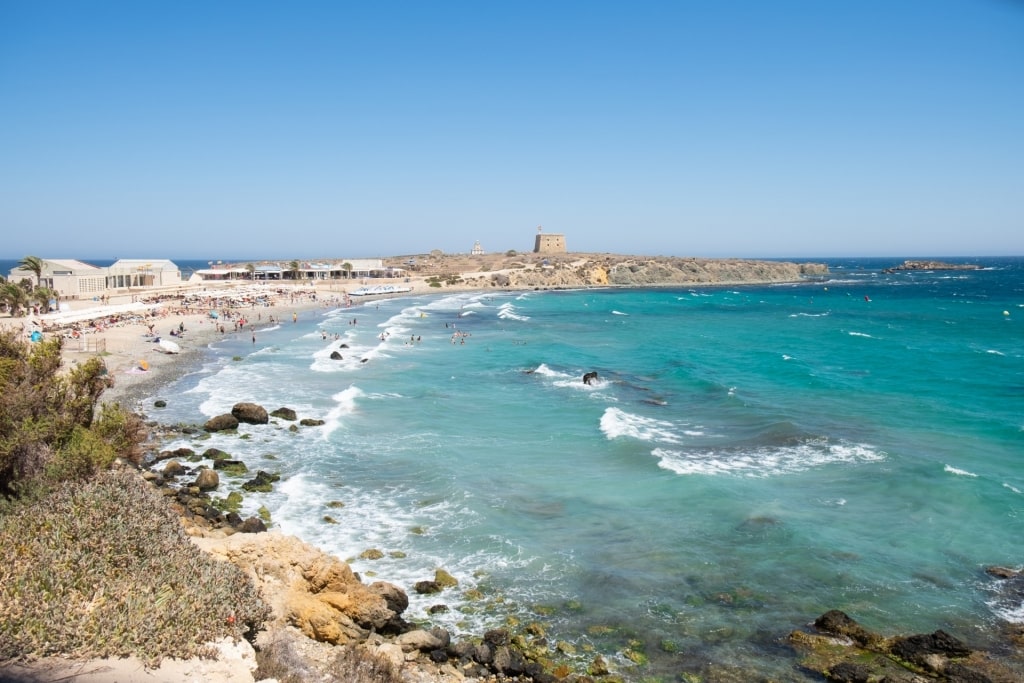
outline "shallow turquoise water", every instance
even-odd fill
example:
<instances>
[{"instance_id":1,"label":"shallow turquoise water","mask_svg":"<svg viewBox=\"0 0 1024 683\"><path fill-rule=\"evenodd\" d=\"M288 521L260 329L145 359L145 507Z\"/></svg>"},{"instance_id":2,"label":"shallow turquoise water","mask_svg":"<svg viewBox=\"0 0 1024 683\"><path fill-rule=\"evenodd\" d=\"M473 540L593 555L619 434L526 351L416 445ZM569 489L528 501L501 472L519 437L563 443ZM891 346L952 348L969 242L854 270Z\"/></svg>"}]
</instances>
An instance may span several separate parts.
<instances>
[{"instance_id":1,"label":"shallow turquoise water","mask_svg":"<svg viewBox=\"0 0 1024 683\"><path fill-rule=\"evenodd\" d=\"M1004 621L1024 619L1022 606L997 602L982 569L987 564L1019 565L1024 500L1024 260L988 258L985 270L884 274L878 268L895 260L833 262L829 281L779 286L496 293L410 297L319 313L259 333L256 349L245 335L215 344L204 368L159 391L170 406L152 416L168 422L199 422L245 399L326 420L324 427L301 429L243 428L252 438L216 436L209 442L258 467L284 474L275 493L246 497L250 511L266 504L277 525L353 562L355 570L403 585L413 596L409 618L424 618L428 606L442 601L453 610L433 619L456 631L480 633L512 613L528 620L543 611L555 638L589 642L616 661L631 637L647 647L650 675L700 667L701 662L778 667L780 675L799 678L779 650L784 635L829 609L841 608L865 624L887 632L947 630L980 645ZM488 596L483 602L465 601L457 591L424 599L412 593L411 583L431 577L439 566ZM375 562L356 557L371 546L392 554ZM601 378L591 386L580 380L591 369Z\"/></svg>"}]
</instances>

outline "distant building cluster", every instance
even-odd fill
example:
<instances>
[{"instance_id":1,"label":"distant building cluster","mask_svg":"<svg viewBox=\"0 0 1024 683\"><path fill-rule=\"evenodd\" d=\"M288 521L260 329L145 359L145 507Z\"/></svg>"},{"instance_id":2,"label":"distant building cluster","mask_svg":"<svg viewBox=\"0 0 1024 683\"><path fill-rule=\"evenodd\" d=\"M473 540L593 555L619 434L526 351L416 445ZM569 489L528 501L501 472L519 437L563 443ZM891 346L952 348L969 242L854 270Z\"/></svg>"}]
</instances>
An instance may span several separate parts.
<instances>
[{"instance_id":1,"label":"distant building cluster","mask_svg":"<svg viewBox=\"0 0 1024 683\"><path fill-rule=\"evenodd\" d=\"M42 269L37 279L36 273L21 267L11 269L8 280L15 283L27 278L32 284L53 290L65 299L92 298L133 289L156 288L237 280L267 281L307 281L349 278L381 277L392 278L405 276L405 269L383 265L383 259L355 259L333 262L268 262L233 264L209 263L210 267L197 270L183 277L180 267L168 259L121 259L107 267L99 267L81 261L68 259L41 259Z\"/></svg>"}]
</instances>

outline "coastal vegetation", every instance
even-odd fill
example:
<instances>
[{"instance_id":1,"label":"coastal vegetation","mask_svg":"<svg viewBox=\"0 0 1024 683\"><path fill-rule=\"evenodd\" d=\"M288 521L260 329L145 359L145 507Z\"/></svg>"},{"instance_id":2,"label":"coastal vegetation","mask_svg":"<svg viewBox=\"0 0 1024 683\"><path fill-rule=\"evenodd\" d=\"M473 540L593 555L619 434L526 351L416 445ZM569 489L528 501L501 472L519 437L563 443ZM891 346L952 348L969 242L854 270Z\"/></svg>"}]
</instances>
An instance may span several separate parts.
<instances>
[{"instance_id":1,"label":"coastal vegetation","mask_svg":"<svg viewBox=\"0 0 1024 683\"><path fill-rule=\"evenodd\" d=\"M270 612L245 574L233 566L210 558L191 543L168 505L127 466L140 464L145 430L140 418L115 404L99 406L99 397L111 382L101 359L95 358L67 370L61 368L61 338L29 344L10 329L0 331L0 547L5 548L5 561L0 568L0 660L60 654L82 657L136 655L148 661L205 654L205 644L225 636L239 637L259 627Z\"/></svg>"}]
</instances>

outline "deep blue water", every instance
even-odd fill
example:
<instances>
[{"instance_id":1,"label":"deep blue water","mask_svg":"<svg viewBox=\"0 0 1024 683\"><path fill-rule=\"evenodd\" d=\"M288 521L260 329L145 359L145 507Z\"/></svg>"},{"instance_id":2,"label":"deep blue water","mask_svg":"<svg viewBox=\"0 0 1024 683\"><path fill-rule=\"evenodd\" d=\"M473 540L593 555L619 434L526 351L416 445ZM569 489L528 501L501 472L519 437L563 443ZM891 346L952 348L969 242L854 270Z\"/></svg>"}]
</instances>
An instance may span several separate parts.
<instances>
[{"instance_id":1,"label":"deep blue water","mask_svg":"<svg viewBox=\"0 0 1024 683\"><path fill-rule=\"evenodd\" d=\"M1024 258L972 259L984 270L882 273L904 259L826 259L833 271L828 281L770 286L481 293L409 297L305 314L296 322L258 330L256 346L245 334L214 344L203 367L152 395L170 405L149 415L166 422L200 422L246 399L325 420L326 425L289 432L286 425L241 428L243 434L170 444L222 448L249 465L283 474L274 493L246 495L248 513L266 505L276 525L350 561L358 572L402 585L413 598L407 617L426 620L428 606L444 602L452 611L430 618L458 632L481 633L509 617L547 622L551 640L565 639L601 651L634 679L700 669L707 662L772 669L783 680L801 680L782 647L786 634L834 607L885 633L945 630L981 646L1006 622L1024 620L1022 605L998 600L983 567L1024 563ZM460 586L439 596L418 597L411 588L440 566L457 576ZM638 671L621 655L629 647L644 649L651 663ZM386 553L379 561L358 558L369 547ZM588 370L600 373L592 386L580 381Z\"/></svg>"}]
</instances>

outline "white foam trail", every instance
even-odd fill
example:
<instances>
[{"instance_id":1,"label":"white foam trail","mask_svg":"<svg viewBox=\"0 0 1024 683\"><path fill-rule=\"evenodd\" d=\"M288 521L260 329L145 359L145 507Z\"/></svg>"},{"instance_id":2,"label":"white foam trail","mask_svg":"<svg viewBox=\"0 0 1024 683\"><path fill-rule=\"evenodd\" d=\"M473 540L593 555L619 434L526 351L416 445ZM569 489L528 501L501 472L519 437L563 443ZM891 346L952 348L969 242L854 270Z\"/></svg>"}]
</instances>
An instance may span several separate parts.
<instances>
[{"instance_id":1,"label":"white foam trail","mask_svg":"<svg viewBox=\"0 0 1024 683\"><path fill-rule=\"evenodd\" d=\"M815 438L793 446L762 447L747 451L689 451L658 448L651 452L658 460L658 466L681 475L726 475L756 477L778 476L834 464L852 464L885 460L885 454L876 451L867 444L830 443Z\"/></svg>"},{"instance_id":2,"label":"white foam trail","mask_svg":"<svg viewBox=\"0 0 1024 683\"><path fill-rule=\"evenodd\" d=\"M612 310L612 314L615 315L627 316L630 314L614 310Z\"/></svg>"},{"instance_id":3,"label":"white foam trail","mask_svg":"<svg viewBox=\"0 0 1024 683\"><path fill-rule=\"evenodd\" d=\"M600 428L608 440L619 438L632 438L645 441L668 443L681 443L681 439L677 433L675 425L670 422L649 418L629 413L615 407L611 407L606 409L600 420Z\"/></svg>"},{"instance_id":4,"label":"white foam trail","mask_svg":"<svg viewBox=\"0 0 1024 683\"><path fill-rule=\"evenodd\" d=\"M874 338L872 335L864 333L858 332L849 332L847 333L851 336L855 336L867 338Z\"/></svg>"},{"instance_id":5,"label":"white foam trail","mask_svg":"<svg viewBox=\"0 0 1024 683\"><path fill-rule=\"evenodd\" d=\"M986 353L1000 356L1005 356L1005 354L997 350L991 349L987 350L986 349Z\"/></svg>"},{"instance_id":6,"label":"white foam trail","mask_svg":"<svg viewBox=\"0 0 1024 683\"><path fill-rule=\"evenodd\" d=\"M514 304L510 302L507 302L498 307L498 317L502 319L509 319L513 320L526 321L530 319L530 317L519 314Z\"/></svg>"},{"instance_id":7,"label":"white foam trail","mask_svg":"<svg viewBox=\"0 0 1024 683\"><path fill-rule=\"evenodd\" d=\"M365 395L355 384L342 391L333 395L332 398L336 403L335 407L330 410L325 417L321 435L323 439L327 439L330 435L342 425L345 417L355 412L357 405L357 399Z\"/></svg>"},{"instance_id":8,"label":"white foam trail","mask_svg":"<svg viewBox=\"0 0 1024 683\"><path fill-rule=\"evenodd\" d=\"M978 475L968 471L950 466L945 464L944 469L945 472L960 476L965 476L969 477L976 478Z\"/></svg>"},{"instance_id":9,"label":"white foam trail","mask_svg":"<svg viewBox=\"0 0 1024 683\"><path fill-rule=\"evenodd\" d=\"M1021 490L1013 486L1008 483L1003 483L1003 487L1007 488L1013 492L1017 494L1021 494Z\"/></svg>"},{"instance_id":10,"label":"white foam trail","mask_svg":"<svg viewBox=\"0 0 1024 683\"><path fill-rule=\"evenodd\" d=\"M821 317L826 317L830 315L829 311L822 313L817 314L805 313L798 313L790 314L789 318L806 317L814 318Z\"/></svg>"}]
</instances>

